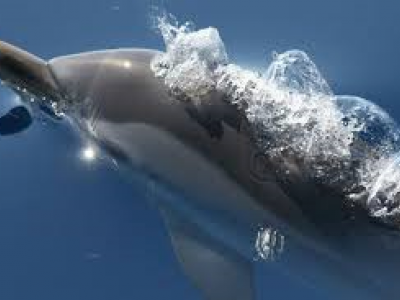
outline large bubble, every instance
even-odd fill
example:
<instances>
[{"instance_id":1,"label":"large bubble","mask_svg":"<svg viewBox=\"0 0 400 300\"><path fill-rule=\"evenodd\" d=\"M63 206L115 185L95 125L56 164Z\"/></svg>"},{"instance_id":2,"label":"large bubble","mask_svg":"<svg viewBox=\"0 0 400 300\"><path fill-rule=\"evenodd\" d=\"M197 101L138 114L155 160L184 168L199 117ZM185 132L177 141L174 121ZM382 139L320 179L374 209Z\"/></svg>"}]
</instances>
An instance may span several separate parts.
<instances>
[{"instance_id":1,"label":"large bubble","mask_svg":"<svg viewBox=\"0 0 400 300\"><path fill-rule=\"evenodd\" d=\"M400 148L400 129L397 123L381 108L375 104L365 99L354 96L336 96L337 105L343 114L343 123L352 125L354 132L353 144L351 148L353 160L358 162L356 164L359 177L357 184L364 191L366 199L364 203L370 214L392 224L397 223L395 220L400 214L400 204L398 194L400 190L400 157L397 153Z\"/></svg>"},{"instance_id":2,"label":"large bubble","mask_svg":"<svg viewBox=\"0 0 400 300\"><path fill-rule=\"evenodd\" d=\"M337 105L343 115L343 121L347 124L352 124L356 133L356 139L359 142L365 143L365 147L374 152L378 152L380 156L385 155L389 155L399 149L400 131L398 124L381 108L377 105L365 99L355 96L336 96Z\"/></svg>"},{"instance_id":3,"label":"large bubble","mask_svg":"<svg viewBox=\"0 0 400 300\"><path fill-rule=\"evenodd\" d=\"M265 77L270 84L275 84L280 89L290 90L294 92L313 96L317 94L326 95L331 95L333 94L328 84L319 71L314 63L305 52L298 50L291 50L280 54L275 53L273 61L268 68L265 74Z\"/></svg>"}]
</instances>

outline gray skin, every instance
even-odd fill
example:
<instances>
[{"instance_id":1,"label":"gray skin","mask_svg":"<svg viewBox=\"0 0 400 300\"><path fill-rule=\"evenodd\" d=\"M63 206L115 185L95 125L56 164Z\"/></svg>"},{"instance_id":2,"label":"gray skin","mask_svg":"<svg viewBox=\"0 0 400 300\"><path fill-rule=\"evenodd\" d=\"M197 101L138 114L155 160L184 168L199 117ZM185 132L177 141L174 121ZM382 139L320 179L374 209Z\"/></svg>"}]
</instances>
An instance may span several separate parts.
<instances>
[{"instance_id":1,"label":"gray skin","mask_svg":"<svg viewBox=\"0 0 400 300\"><path fill-rule=\"evenodd\" d=\"M173 98L161 80L155 77L150 67L151 59L160 52L143 49L122 49L93 52L56 58L46 62L14 46L0 41L0 78L18 92L25 89L43 103L52 99L81 130L109 154L127 174L144 173L144 183L150 179L156 183L154 199L163 216L171 238L174 250L186 274L209 300L255 299L255 294L251 262L254 256L254 242L260 226L272 228L284 233L292 250L290 256L273 265L279 272L286 272L290 265L291 275L300 277L309 283L319 281L325 288L346 288L348 297L377 295L389 299L368 277L353 274L352 267L336 249L345 247L338 238L347 230L377 226L360 207L348 206L339 192L319 186L308 179L291 159L273 160L262 153L255 142L245 115L222 95L215 92L208 95L198 104L193 104L190 100ZM282 170L291 169L290 175L281 176ZM311 267L301 261L318 261ZM11 133L23 128L17 124ZM173 197L177 192L184 197Z\"/></svg>"}]
</instances>

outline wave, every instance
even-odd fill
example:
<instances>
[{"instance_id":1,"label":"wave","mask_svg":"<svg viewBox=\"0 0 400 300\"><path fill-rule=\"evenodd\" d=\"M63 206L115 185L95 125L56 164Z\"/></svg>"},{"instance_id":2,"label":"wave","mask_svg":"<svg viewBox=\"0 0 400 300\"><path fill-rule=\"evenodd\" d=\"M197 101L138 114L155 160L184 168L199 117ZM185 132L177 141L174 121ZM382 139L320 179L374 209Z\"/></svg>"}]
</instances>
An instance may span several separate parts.
<instances>
[{"instance_id":1,"label":"wave","mask_svg":"<svg viewBox=\"0 0 400 300\"><path fill-rule=\"evenodd\" d=\"M162 14L156 18L156 24L165 42L166 51L153 59L151 66L155 76L162 78L172 94L198 105L207 98L202 96L216 90L228 96L228 100L246 115L260 149L271 158L288 157L296 161L302 171L314 180L327 186L339 189L348 200L360 202L371 215L395 226L400 226L400 157L398 153L400 149L400 130L396 122L378 106L360 97L335 95L315 64L305 52L298 50L292 50L279 54L275 52L271 63L264 73L260 74L229 62L227 51L217 29L212 27L196 30L192 23L179 24L172 15Z\"/></svg>"}]
</instances>

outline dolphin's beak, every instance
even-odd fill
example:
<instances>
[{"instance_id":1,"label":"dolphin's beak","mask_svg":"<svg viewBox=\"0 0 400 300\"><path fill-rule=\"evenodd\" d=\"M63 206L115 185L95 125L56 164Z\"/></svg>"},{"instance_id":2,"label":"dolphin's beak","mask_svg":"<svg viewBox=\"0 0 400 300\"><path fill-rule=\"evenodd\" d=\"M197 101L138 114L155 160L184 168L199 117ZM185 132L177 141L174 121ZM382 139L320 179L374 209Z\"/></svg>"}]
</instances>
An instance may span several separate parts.
<instances>
[{"instance_id":1,"label":"dolphin's beak","mask_svg":"<svg viewBox=\"0 0 400 300\"><path fill-rule=\"evenodd\" d=\"M40 99L46 99L50 98L55 102L60 99L61 94L48 64L43 60L19 48L4 42L0 41L0 79L22 96L27 93ZM8 135L21 132L29 127L32 122L32 118L28 109L23 105L11 109L7 114L0 116L0 135Z\"/></svg>"},{"instance_id":2,"label":"dolphin's beak","mask_svg":"<svg viewBox=\"0 0 400 300\"><path fill-rule=\"evenodd\" d=\"M47 62L13 45L0 41L0 79L11 86L22 90L24 89L33 95L39 97L50 97L56 101L60 96L59 89Z\"/></svg>"}]
</instances>

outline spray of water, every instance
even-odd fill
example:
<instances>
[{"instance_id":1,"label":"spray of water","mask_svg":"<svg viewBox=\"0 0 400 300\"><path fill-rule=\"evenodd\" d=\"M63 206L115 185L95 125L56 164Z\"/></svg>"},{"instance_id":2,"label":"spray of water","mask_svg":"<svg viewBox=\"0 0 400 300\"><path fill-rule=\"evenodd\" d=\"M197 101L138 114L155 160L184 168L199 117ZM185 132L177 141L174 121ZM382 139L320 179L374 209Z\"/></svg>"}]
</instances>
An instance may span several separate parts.
<instances>
[{"instance_id":1,"label":"spray of water","mask_svg":"<svg viewBox=\"0 0 400 300\"><path fill-rule=\"evenodd\" d=\"M274 55L272 62L263 75L250 71L230 62L224 45L217 29L211 28L195 30L193 24L187 23L180 25L171 15L162 14L156 17L156 25L164 39L166 50L152 61L151 68L156 76L162 78L171 93L197 105L209 98L203 96L213 91L217 90L226 95L228 100L239 109L244 111L251 126L259 146L269 157L289 157L298 163L300 168L311 178L330 187L340 188L346 198L358 201L366 207L372 215L398 226L400 225L400 203L399 199L400 160L396 154L398 150L400 132L396 124L382 109L362 98L351 96L336 96L307 54L297 49Z\"/></svg>"}]
</instances>

